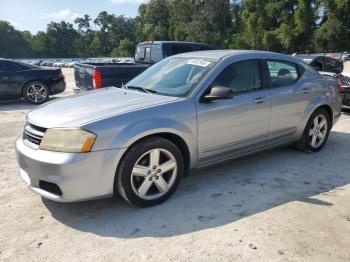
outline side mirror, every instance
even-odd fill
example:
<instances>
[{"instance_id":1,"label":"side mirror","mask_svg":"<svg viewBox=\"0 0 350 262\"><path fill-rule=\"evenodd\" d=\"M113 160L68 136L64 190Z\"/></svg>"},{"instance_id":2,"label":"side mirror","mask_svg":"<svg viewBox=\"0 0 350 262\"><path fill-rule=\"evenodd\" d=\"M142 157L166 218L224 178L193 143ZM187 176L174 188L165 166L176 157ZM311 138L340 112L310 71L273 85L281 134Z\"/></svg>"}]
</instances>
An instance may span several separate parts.
<instances>
[{"instance_id":1,"label":"side mirror","mask_svg":"<svg viewBox=\"0 0 350 262\"><path fill-rule=\"evenodd\" d=\"M229 99L233 98L233 93L231 88L220 86L215 86L211 88L210 93L204 96L203 99L204 102L210 102L216 100Z\"/></svg>"}]
</instances>

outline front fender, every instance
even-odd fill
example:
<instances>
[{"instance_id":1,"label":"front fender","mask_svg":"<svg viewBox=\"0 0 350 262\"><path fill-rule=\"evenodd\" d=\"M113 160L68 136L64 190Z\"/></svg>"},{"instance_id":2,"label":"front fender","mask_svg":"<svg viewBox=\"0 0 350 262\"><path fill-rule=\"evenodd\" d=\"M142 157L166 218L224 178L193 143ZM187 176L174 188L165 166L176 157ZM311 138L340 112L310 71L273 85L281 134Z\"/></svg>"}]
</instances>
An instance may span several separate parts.
<instances>
[{"instance_id":1,"label":"front fender","mask_svg":"<svg viewBox=\"0 0 350 262\"><path fill-rule=\"evenodd\" d=\"M192 130L188 126L183 123L176 121L172 119L160 118L154 118L151 120L145 120L137 122L125 127L115 138L112 143L113 148L129 148L133 144L141 139L151 135L156 135L162 133L169 133L177 136L181 138L186 144L188 148L190 155L190 167L195 167L197 162L197 154L196 139L195 135Z\"/></svg>"},{"instance_id":2,"label":"front fender","mask_svg":"<svg viewBox=\"0 0 350 262\"><path fill-rule=\"evenodd\" d=\"M128 148L137 141L145 137L162 133L169 133L177 136L185 142L189 150L191 161L191 165L195 166L197 159L197 130L196 113L193 101L188 99L177 102L176 105L172 104L160 105L156 107L148 108L126 113L87 124L82 127L98 135L93 147L93 151Z\"/></svg>"},{"instance_id":3,"label":"front fender","mask_svg":"<svg viewBox=\"0 0 350 262\"><path fill-rule=\"evenodd\" d=\"M194 135L189 127L184 124L179 122L172 119L160 118L153 118L133 123L127 126L117 135L112 144L116 148L130 147L134 143L144 137L155 134L160 133L170 133L180 136L188 145L191 140L195 139Z\"/></svg>"}]
</instances>

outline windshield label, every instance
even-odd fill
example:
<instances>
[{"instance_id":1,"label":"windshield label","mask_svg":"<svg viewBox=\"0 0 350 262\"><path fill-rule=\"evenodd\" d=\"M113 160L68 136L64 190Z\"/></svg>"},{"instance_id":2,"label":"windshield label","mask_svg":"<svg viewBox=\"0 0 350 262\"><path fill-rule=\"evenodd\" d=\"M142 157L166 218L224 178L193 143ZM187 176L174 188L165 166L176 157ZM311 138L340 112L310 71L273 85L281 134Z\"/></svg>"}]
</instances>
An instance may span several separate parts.
<instances>
[{"instance_id":1,"label":"windshield label","mask_svg":"<svg viewBox=\"0 0 350 262\"><path fill-rule=\"evenodd\" d=\"M197 66L206 67L212 63L201 59L192 59L188 61L188 64L196 65Z\"/></svg>"}]
</instances>

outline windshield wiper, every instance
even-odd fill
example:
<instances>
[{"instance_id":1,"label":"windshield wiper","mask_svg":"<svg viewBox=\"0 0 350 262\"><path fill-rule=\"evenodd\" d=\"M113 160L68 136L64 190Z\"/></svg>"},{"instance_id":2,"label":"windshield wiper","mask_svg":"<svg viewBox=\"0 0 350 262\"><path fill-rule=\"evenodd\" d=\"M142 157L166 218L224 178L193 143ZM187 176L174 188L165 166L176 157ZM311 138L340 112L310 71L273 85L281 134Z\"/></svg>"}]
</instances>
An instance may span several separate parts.
<instances>
[{"instance_id":1,"label":"windshield wiper","mask_svg":"<svg viewBox=\"0 0 350 262\"><path fill-rule=\"evenodd\" d=\"M150 89L139 86L132 86L126 85L122 87L126 88L124 89L129 89L142 91L146 93L150 93L155 94L157 93L157 91Z\"/></svg>"}]
</instances>

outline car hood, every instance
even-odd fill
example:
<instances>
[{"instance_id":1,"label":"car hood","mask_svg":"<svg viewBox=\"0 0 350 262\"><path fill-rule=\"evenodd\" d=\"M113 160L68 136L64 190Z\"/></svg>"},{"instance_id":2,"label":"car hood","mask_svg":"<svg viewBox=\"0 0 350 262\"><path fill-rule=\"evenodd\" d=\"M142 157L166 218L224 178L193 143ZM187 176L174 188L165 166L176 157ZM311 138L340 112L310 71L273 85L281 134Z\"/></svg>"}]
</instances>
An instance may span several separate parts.
<instances>
[{"instance_id":1,"label":"car hood","mask_svg":"<svg viewBox=\"0 0 350 262\"><path fill-rule=\"evenodd\" d=\"M109 87L94 91L87 92L77 95L64 98L47 103L33 110L28 113L28 120L31 124L46 128L61 127L79 127L90 122L128 112L177 100L177 97L172 97L145 93L137 91Z\"/></svg>"}]
</instances>

